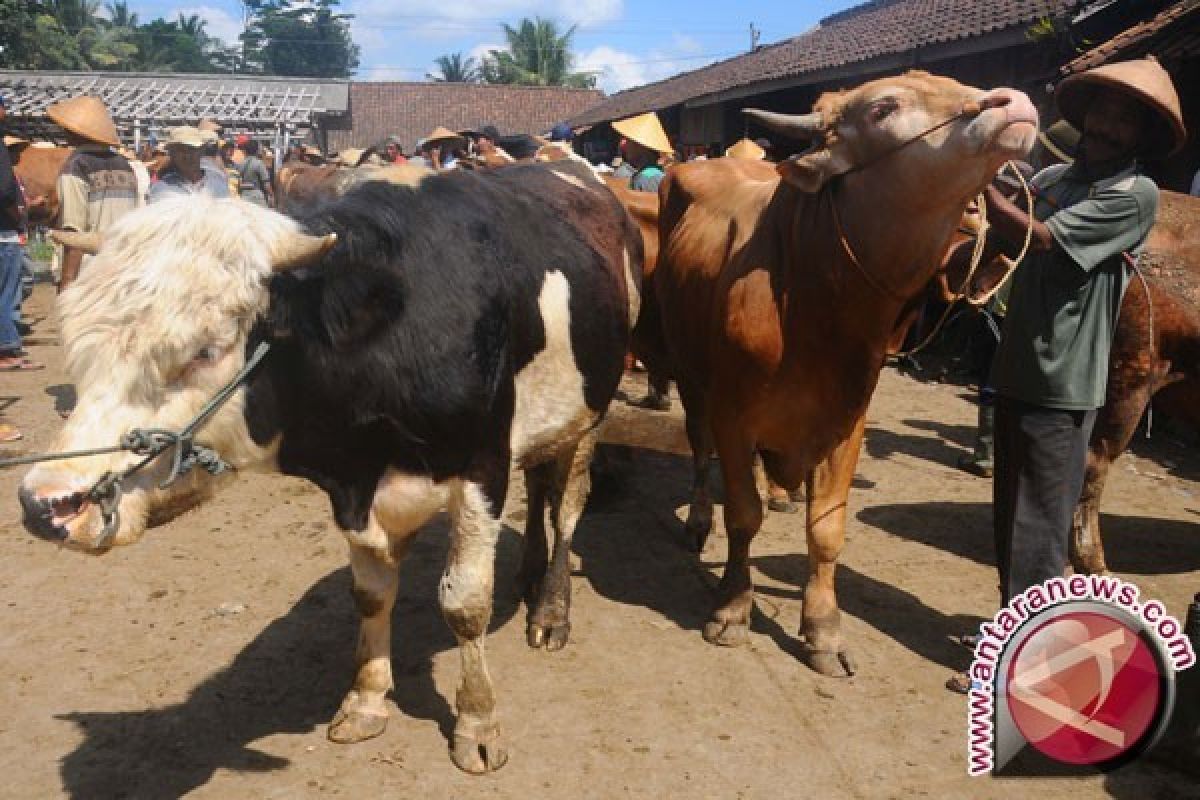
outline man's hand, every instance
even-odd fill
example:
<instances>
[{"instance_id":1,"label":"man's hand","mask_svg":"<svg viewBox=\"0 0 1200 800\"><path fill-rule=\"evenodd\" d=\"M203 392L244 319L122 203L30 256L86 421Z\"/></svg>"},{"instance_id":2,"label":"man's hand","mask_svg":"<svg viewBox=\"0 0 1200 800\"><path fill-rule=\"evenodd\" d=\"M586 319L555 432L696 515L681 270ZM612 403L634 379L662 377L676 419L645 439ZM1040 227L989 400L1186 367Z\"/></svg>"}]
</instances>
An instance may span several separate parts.
<instances>
[{"instance_id":1,"label":"man's hand","mask_svg":"<svg viewBox=\"0 0 1200 800\"><path fill-rule=\"evenodd\" d=\"M1018 255L1030 225L1033 229L1029 247L1030 251L1048 251L1054 246L1053 236L1045 225L1014 204L993 184L989 184L983 191L989 223L996 233L1003 252L1011 257Z\"/></svg>"}]
</instances>

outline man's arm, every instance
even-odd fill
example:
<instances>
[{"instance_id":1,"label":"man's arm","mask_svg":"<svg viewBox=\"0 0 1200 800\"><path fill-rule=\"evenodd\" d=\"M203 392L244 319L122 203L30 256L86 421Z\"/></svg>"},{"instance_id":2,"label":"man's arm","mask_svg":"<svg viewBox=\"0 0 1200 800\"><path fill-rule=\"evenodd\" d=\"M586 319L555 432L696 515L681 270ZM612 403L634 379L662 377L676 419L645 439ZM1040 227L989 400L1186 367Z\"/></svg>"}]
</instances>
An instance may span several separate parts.
<instances>
[{"instance_id":1,"label":"man's arm","mask_svg":"<svg viewBox=\"0 0 1200 800\"><path fill-rule=\"evenodd\" d=\"M1002 252L1011 257L1018 255L1031 223L1033 227L1029 248L1034 252L1051 250L1054 245L1054 237L1046 225L1032 217L1032 210L1023 210L1006 198L994 184L988 184L983 192L987 210L989 225L995 230Z\"/></svg>"},{"instance_id":2,"label":"man's arm","mask_svg":"<svg viewBox=\"0 0 1200 800\"><path fill-rule=\"evenodd\" d=\"M87 232L87 187L84 181L75 175L62 174L58 177L57 186L61 204L59 227L68 230ZM64 246L60 280L58 288L59 292L65 289L77 278L84 253L78 249Z\"/></svg>"}]
</instances>

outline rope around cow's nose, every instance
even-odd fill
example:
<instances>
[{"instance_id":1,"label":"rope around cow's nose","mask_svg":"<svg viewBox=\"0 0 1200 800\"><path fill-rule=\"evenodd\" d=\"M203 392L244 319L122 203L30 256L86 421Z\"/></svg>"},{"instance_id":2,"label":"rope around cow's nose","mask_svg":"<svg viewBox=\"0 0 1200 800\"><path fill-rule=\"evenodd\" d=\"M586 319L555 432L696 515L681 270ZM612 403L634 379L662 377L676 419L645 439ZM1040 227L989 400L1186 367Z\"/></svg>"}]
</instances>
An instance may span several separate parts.
<instances>
[{"instance_id":1,"label":"rope around cow's nose","mask_svg":"<svg viewBox=\"0 0 1200 800\"><path fill-rule=\"evenodd\" d=\"M141 461L119 472L107 472L86 492L87 498L100 506L105 527L94 546L103 547L116 532L119 518L117 511L122 482L143 469L168 450L173 451L172 463L167 476L159 485L159 489L166 489L182 476L198 466L215 476L230 469L215 450L194 442L194 435L232 396L269 352L270 344L261 341L238 373L213 396L181 431L136 428L124 434L117 446L59 453L0 459L0 469L20 465L128 451L143 456Z\"/></svg>"}]
</instances>

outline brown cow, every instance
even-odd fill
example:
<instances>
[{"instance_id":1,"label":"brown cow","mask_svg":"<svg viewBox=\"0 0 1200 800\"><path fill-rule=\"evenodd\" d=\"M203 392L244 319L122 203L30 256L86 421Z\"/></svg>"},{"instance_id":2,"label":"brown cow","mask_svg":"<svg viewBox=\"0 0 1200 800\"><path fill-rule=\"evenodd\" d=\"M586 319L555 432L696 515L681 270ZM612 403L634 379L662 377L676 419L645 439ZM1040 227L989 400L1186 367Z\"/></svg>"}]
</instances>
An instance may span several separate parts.
<instances>
[{"instance_id":1,"label":"brown cow","mask_svg":"<svg viewBox=\"0 0 1200 800\"><path fill-rule=\"evenodd\" d=\"M1072 562L1077 572L1106 573L1107 569L1099 524L1099 504L1111 464L1125 450L1153 395L1157 408L1193 424L1200 424L1200 199L1165 191L1160 194L1159 215L1141 259L1145 285L1135 276L1124 296L1115 331L1110 360L1105 404L1099 411L1090 442L1084 486L1073 520Z\"/></svg>"},{"instance_id":2,"label":"brown cow","mask_svg":"<svg viewBox=\"0 0 1200 800\"><path fill-rule=\"evenodd\" d=\"M822 137L820 145L779 165L724 159L679 165L661 185L661 253L654 280L666 341L687 416L687 431L694 455L694 488L686 529L696 547L702 547L713 524L707 477L715 445L724 479L729 556L705 639L729 646L746 640L753 595L748 562L750 545L764 514L753 476L754 455L761 452L768 476L790 490L805 482L810 580L805 590L802 628L809 665L827 676L854 672L842 640L833 578L843 540L847 499L863 435L866 412L899 311L930 279L968 202L1008 159L1025 155L1035 139L1037 114L1026 95L1007 88L989 92L916 71L819 98L813 114L795 117L754 113L781 132Z\"/></svg>"},{"instance_id":3,"label":"brown cow","mask_svg":"<svg viewBox=\"0 0 1200 800\"><path fill-rule=\"evenodd\" d=\"M277 210L293 216L341 195L354 186L366 181L381 180L401 185L414 186L425 176L432 174L431 170L421 166L408 164L404 165L347 167L332 164L314 165L304 162L289 162L280 169L276 179Z\"/></svg>"},{"instance_id":4,"label":"brown cow","mask_svg":"<svg viewBox=\"0 0 1200 800\"><path fill-rule=\"evenodd\" d=\"M13 162L14 171L23 184L29 203L29 220L31 225L52 225L58 216L60 205L57 189L57 179L66 161L73 152L72 148L52 146L48 147L28 145L18 148Z\"/></svg>"}]
</instances>

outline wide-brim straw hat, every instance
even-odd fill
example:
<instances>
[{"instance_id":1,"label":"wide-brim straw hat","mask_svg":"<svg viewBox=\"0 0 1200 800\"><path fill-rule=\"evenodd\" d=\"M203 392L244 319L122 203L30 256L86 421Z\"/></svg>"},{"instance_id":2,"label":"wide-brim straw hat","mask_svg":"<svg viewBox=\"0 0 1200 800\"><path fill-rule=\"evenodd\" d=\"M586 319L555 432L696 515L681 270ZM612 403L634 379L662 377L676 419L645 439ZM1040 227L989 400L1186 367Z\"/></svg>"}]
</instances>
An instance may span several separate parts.
<instances>
[{"instance_id":1,"label":"wide-brim straw hat","mask_svg":"<svg viewBox=\"0 0 1200 800\"><path fill-rule=\"evenodd\" d=\"M1073 162L1080 135L1079 130L1065 120L1059 120L1048 128L1038 133L1038 139L1042 146L1061 162L1068 163Z\"/></svg>"},{"instance_id":2,"label":"wide-brim straw hat","mask_svg":"<svg viewBox=\"0 0 1200 800\"><path fill-rule=\"evenodd\" d=\"M335 160L340 164L347 166L354 167L358 166L363 157L365 150L362 148L348 148L341 151Z\"/></svg>"},{"instance_id":3,"label":"wide-brim straw hat","mask_svg":"<svg viewBox=\"0 0 1200 800\"><path fill-rule=\"evenodd\" d=\"M117 129L104 103L98 97L84 95L53 104L46 109L47 117L63 129L97 143L115 146L120 144Z\"/></svg>"},{"instance_id":4,"label":"wide-brim straw hat","mask_svg":"<svg viewBox=\"0 0 1200 800\"><path fill-rule=\"evenodd\" d=\"M637 116L613 122L612 127L622 136L652 150L662 153L672 153L674 150L655 112L648 112Z\"/></svg>"},{"instance_id":5,"label":"wide-brim straw hat","mask_svg":"<svg viewBox=\"0 0 1200 800\"><path fill-rule=\"evenodd\" d=\"M179 126L170 129L168 138L166 142L167 146L183 146L193 148L201 148L209 140L208 136L213 135L211 131L202 131L192 126Z\"/></svg>"},{"instance_id":6,"label":"wide-brim straw hat","mask_svg":"<svg viewBox=\"0 0 1200 800\"><path fill-rule=\"evenodd\" d=\"M743 138L725 150L725 157L746 160L761 160L765 158L766 152L763 148L753 141L747 138Z\"/></svg>"},{"instance_id":7,"label":"wide-brim straw hat","mask_svg":"<svg viewBox=\"0 0 1200 800\"><path fill-rule=\"evenodd\" d=\"M1142 151L1146 154L1165 157L1179 150L1185 144L1187 137L1178 95L1169 75L1154 57L1149 57L1102 66L1073 75L1062 81L1056 89L1055 98L1061 115L1081 132L1086 112L1096 91L1101 88L1111 88L1133 97L1154 113L1154 122L1148 125L1143 135Z\"/></svg>"},{"instance_id":8,"label":"wide-brim straw hat","mask_svg":"<svg viewBox=\"0 0 1200 800\"><path fill-rule=\"evenodd\" d=\"M429 145L438 142L453 142L454 145L461 148L466 146L466 139L461 135L442 126L438 126L430 133L424 137L424 144Z\"/></svg>"}]
</instances>

